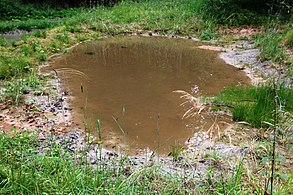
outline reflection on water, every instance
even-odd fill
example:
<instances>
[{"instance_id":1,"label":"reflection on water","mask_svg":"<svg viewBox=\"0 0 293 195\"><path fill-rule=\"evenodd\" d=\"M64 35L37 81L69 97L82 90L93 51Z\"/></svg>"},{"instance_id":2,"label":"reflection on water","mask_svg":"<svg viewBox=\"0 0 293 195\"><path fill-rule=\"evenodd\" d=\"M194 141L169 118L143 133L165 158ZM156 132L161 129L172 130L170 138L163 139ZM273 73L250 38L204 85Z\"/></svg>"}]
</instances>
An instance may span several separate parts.
<instances>
[{"instance_id":1,"label":"reflection on water","mask_svg":"<svg viewBox=\"0 0 293 195\"><path fill-rule=\"evenodd\" d=\"M147 37L122 37L118 38L110 38L79 45L61 58L54 59L51 63L51 68L59 70L63 82L63 86L68 89L70 95L74 97L71 102L80 120L83 115L94 121L98 117L102 122L104 140L111 140L112 132L121 136L123 131L126 136L127 144L133 148L140 148L149 147L154 150L158 147L158 141L161 146L160 150L166 153L176 139L182 143L193 134L194 130L202 129L207 130L214 124L221 128L225 126L223 121L231 120L224 117L213 118L205 113L188 119L182 119L183 115L191 105L179 106L184 100L180 99L180 94L172 92L176 90L183 90L191 94L198 85L200 95L212 95L217 93L225 86L248 82L248 78L238 69L224 63L218 56L216 52L198 49L199 43L187 40Z\"/></svg>"}]
</instances>

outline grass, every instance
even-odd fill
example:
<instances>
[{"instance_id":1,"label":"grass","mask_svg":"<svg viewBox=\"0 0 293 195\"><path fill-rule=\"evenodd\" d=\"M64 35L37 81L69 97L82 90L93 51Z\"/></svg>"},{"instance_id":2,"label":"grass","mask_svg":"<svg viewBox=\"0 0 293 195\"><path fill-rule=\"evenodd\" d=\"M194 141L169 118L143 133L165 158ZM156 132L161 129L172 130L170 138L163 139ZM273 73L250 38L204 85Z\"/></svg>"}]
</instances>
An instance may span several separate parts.
<instances>
[{"instance_id":1,"label":"grass","mask_svg":"<svg viewBox=\"0 0 293 195\"><path fill-rule=\"evenodd\" d=\"M286 35L285 36L285 40L287 46L288 44L288 47L292 49L293 47L293 30L291 29L289 30L288 31Z\"/></svg>"},{"instance_id":2,"label":"grass","mask_svg":"<svg viewBox=\"0 0 293 195\"><path fill-rule=\"evenodd\" d=\"M118 167L118 160L116 163L105 160L101 165L96 164L91 166L84 161L85 159L74 158L75 155L61 148L53 138L50 142L51 147L40 152L41 143L36 140L36 136L30 132L17 132L13 137L5 134L0 134L0 187L0 194L57 194L59 193L64 194L100 194L109 194L158 193L170 194L186 192L191 192L191 190L180 182L183 178L176 177L163 173L159 166L149 167L142 167L130 173L122 167L127 166L127 161L121 160ZM102 164L107 162L108 165Z\"/></svg>"},{"instance_id":3,"label":"grass","mask_svg":"<svg viewBox=\"0 0 293 195\"><path fill-rule=\"evenodd\" d=\"M272 122L274 114L274 106L275 96L273 92L273 86L269 84L262 85L255 86L245 86L228 87L215 98L214 103L216 105L216 109L220 108L225 109L229 107L232 107L233 120L238 121L244 121L255 127L261 127L265 125L263 122ZM282 105L283 109L289 112L293 112L293 90L284 86L285 85L278 85L277 92L278 96L277 98L278 104Z\"/></svg>"},{"instance_id":4,"label":"grass","mask_svg":"<svg viewBox=\"0 0 293 195\"><path fill-rule=\"evenodd\" d=\"M215 165L211 165L206 176L201 176L200 180L192 176L166 172L160 165L148 166L139 166L134 169L128 163L127 156L109 160L102 157L98 163L92 164L86 159L88 146L82 151L73 153L60 144L56 136L52 135L44 141L37 140L37 132L21 131L12 131L13 135L2 133L0 135L0 194L234 194L249 193L264 194L264 184L258 184L251 187L251 184L259 182L259 178L255 175L250 175L246 170L242 160L231 170L225 165L221 165L225 159L218 157L215 153L213 159L218 159ZM292 189L292 172L283 181L277 185L276 194L285 194ZM260 168L256 165L255 169Z\"/></svg>"},{"instance_id":5,"label":"grass","mask_svg":"<svg viewBox=\"0 0 293 195\"><path fill-rule=\"evenodd\" d=\"M183 150L183 146L181 146L176 140L172 146L171 144L171 151L170 153L173 159L173 161L178 161L181 154Z\"/></svg>"},{"instance_id":6,"label":"grass","mask_svg":"<svg viewBox=\"0 0 293 195\"><path fill-rule=\"evenodd\" d=\"M265 34L265 36L260 39L257 44L261 47L260 48L261 52L259 56L258 56L261 61L265 61L272 60L275 62L282 62L285 60L285 56L284 51L281 47L282 39L282 35L278 32L273 30Z\"/></svg>"},{"instance_id":7,"label":"grass","mask_svg":"<svg viewBox=\"0 0 293 195\"><path fill-rule=\"evenodd\" d=\"M8 21L28 20L37 19L63 18L70 17L79 13L84 9L79 8L55 9L49 6L50 5L42 4L36 5L28 3L20 3L20 1L16 0L17 1L9 0L2 0L0 3L1 8L0 9L0 14L1 20Z\"/></svg>"}]
</instances>

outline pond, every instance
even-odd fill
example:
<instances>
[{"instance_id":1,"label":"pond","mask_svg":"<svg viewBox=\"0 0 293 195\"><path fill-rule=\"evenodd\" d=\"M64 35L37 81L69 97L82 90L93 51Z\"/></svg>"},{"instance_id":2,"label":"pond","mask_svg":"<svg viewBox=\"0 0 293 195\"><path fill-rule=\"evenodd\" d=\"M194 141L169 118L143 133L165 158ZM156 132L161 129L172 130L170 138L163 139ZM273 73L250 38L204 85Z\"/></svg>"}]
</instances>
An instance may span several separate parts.
<instances>
[{"instance_id":1,"label":"pond","mask_svg":"<svg viewBox=\"0 0 293 195\"><path fill-rule=\"evenodd\" d=\"M158 37L121 37L107 38L78 45L69 52L60 57L53 59L50 63L50 70L55 69L60 77L64 88L68 91L71 98L70 103L73 107L74 113L74 120L82 126L86 124L93 134L97 136L94 126L96 120L100 119L102 126L102 133L104 146L114 148L120 144L126 143L129 149L149 148L155 151L159 148L160 153L167 153L175 143L183 144L195 131L216 129L218 131L226 127L231 120L228 116L215 115L205 111L188 118L182 116L193 106L189 103L182 105L186 100L180 98L181 94L173 91L182 90L195 97L202 96L213 96L222 90L225 86L250 83L245 73L226 63L218 57L218 52L200 49L197 47L203 43L190 40Z\"/></svg>"}]
</instances>

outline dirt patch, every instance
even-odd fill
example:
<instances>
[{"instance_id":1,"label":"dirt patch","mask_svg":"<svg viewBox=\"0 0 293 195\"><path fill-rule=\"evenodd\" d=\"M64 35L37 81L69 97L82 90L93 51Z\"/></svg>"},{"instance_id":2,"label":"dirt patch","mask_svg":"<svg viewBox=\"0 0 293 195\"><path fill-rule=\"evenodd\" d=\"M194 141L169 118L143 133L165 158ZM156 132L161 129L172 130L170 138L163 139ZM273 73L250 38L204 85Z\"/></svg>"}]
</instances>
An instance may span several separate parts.
<instances>
[{"instance_id":1,"label":"dirt patch","mask_svg":"<svg viewBox=\"0 0 293 195\"><path fill-rule=\"evenodd\" d=\"M245 26L243 27L230 27L220 28L219 30L220 34L221 34L228 37L233 37L235 39L239 39L244 38L246 39L251 38L251 37L256 35L257 34L261 34L265 31L264 30L256 27L249 26Z\"/></svg>"},{"instance_id":2,"label":"dirt patch","mask_svg":"<svg viewBox=\"0 0 293 195\"><path fill-rule=\"evenodd\" d=\"M203 46L198 46L198 48L203 49L205 49L213 51L223 51L226 49L223 47L219 46L215 46L201 45Z\"/></svg>"}]
</instances>

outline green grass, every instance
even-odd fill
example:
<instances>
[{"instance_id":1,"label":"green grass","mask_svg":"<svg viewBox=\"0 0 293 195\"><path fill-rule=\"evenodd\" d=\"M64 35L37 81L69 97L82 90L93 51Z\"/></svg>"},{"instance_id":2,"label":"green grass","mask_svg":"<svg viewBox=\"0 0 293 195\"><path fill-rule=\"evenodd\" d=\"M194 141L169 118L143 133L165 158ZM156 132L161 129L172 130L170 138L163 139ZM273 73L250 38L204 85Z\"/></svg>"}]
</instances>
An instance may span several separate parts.
<instances>
[{"instance_id":1,"label":"green grass","mask_svg":"<svg viewBox=\"0 0 293 195\"><path fill-rule=\"evenodd\" d=\"M11 55L11 56L0 55L0 79L7 79L12 77L17 76L25 72L27 72L30 70L31 64L26 58L14 56Z\"/></svg>"},{"instance_id":2,"label":"green grass","mask_svg":"<svg viewBox=\"0 0 293 195\"><path fill-rule=\"evenodd\" d=\"M220 106L215 109L222 108L232 107L233 120L238 121L244 121L250 124L255 127L260 127L266 125L262 122L269 122L271 123L274 118L274 106L275 96L273 86L268 84L263 85L253 86L244 86L228 87L215 98L214 104ZM287 88L283 85L279 85L276 90L278 96L277 98L278 104L280 104L284 110L289 112L293 112L293 89Z\"/></svg>"},{"instance_id":3,"label":"green grass","mask_svg":"<svg viewBox=\"0 0 293 195\"><path fill-rule=\"evenodd\" d=\"M0 194L240 194L245 193L249 194L253 193L264 194L263 187L261 184L252 187L249 182L258 182L258 178L251 175L248 183L244 165L242 160L229 174L221 164L224 159L220 158L216 164L211 166L206 177L201 176L200 180L188 174L179 175L175 173L171 174L164 171L160 165L148 166L142 166L135 169L128 164L127 157L119 157L115 160L111 160L103 159L96 164L91 164L86 159L87 150L76 153L70 152L59 144L54 134L44 142L37 140L36 132L22 131L21 132L13 131L13 135L2 133L0 135ZM275 190L280 194L292 191L292 172L283 183Z\"/></svg>"},{"instance_id":4,"label":"green grass","mask_svg":"<svg viewBox=\"0 0 293 195\"><path fill-rule=\"evenodd\" d=\"M203 39L210 39L214 37L213 28L211 23L197 19L199 12L197 2L188 0L182 1L145 1L138 3L126 1L112 8L99 7L89 10L84 10L76 15L68 18L64 21L49 22L45 20L37 21L20 21L16 23L0 23L0 31L4 31L18 29L28 30L45 28L47 30L39 30L29 35L23 35L20 41L16 41L10 43L2 37L0 37L1 50L0 63L0 79L4 79L8 81L12 79L19 79L16 77L25 77L29 75L31 69L47 60L49 56L57 52L61 53L67 48L80 41L84 41L93 38L99 38L106 35L115 35L127 32L132 32L138 30L148 31L149 30L156 31L160 33L193 35L199 33L200 29L207 28L202 35ZM11 90L15 92L20 90Z\"/></svg>"},{"instance_id":5,"label":"green grass","mask_svg":"<svg viewBox=\"0 0 293 195\"><path fill-rule=\"evenodd\" d=\"M75 8L59 9L55 9L51 7L48 5L42 4L44 5L35 5L27 3L22 3L21 4L19 0L2 0L0 3L0 16L1 20L11 21L11 20L15 21L20 20L44 19L57 18L63 18L70 17L79 13L84 9L81 8Z\"/></svg>"},{"instance_id":6,"label":"green grass","mask_svg":"<svg viewBox=\"0 0 293 195\"><path fill-rule=\"evenodd\" d=\"M22 21L14 23L0 23L0 32L4 32L11 31L18 29L27 31L31 31L35 29L47 29L55 27L60 25L64 23L63 21L52 21L40 20L38 21Z\"/></svg>"},{"instance_id":7,"label":"green grass","mask_svg":"<svg viewBox=\"0 0 293 195\"><path fill-rule=\"evenodd\" d=\"M127 161L122 158L116 162L105 160L99 165L91 165L85 161L85 157L77 158L59 146L53 138L50 142L51 147L41 152L39 148L40 142L36 140L36 136L28 132L24 131L17 133L12 137L5 134L0 134L0 194L142 194L159 193L167 194L190 193L194 190L180 182L185 179L179 176L172 176L163 172L159 166L147 167L142 167L133 171L127 169Z\"/></svg>"},{"instance_id":8,"label":"green grass","mask_svg":"<svg viewBox=\"0 0 293 195\"><path fill-rule=\"evenodd\" d=\"M284 44L288 45L288 47L292 49L293 47L293 29L291 29L293 28L289 29L285 36L285 38L284 38L286 43ZM291 26L292 28L292 25Z\"/></svg>"},{"instance_id":9,"label":"green grass","mask_svg":"<svg viewBox=\"0 0 293 195\"><path fill-rule=\"evenodd\" d=\"M272 60L275 62L283 62L285 59L285 55L281 45L282 45L282 35L281 33L276 31L277 30L268 30L268 33L267 33L262 37L256 41L256 46L257 44L260 48L260 52L261 51L258 57L262 61Z\"/></svg>"}]
</instances>

